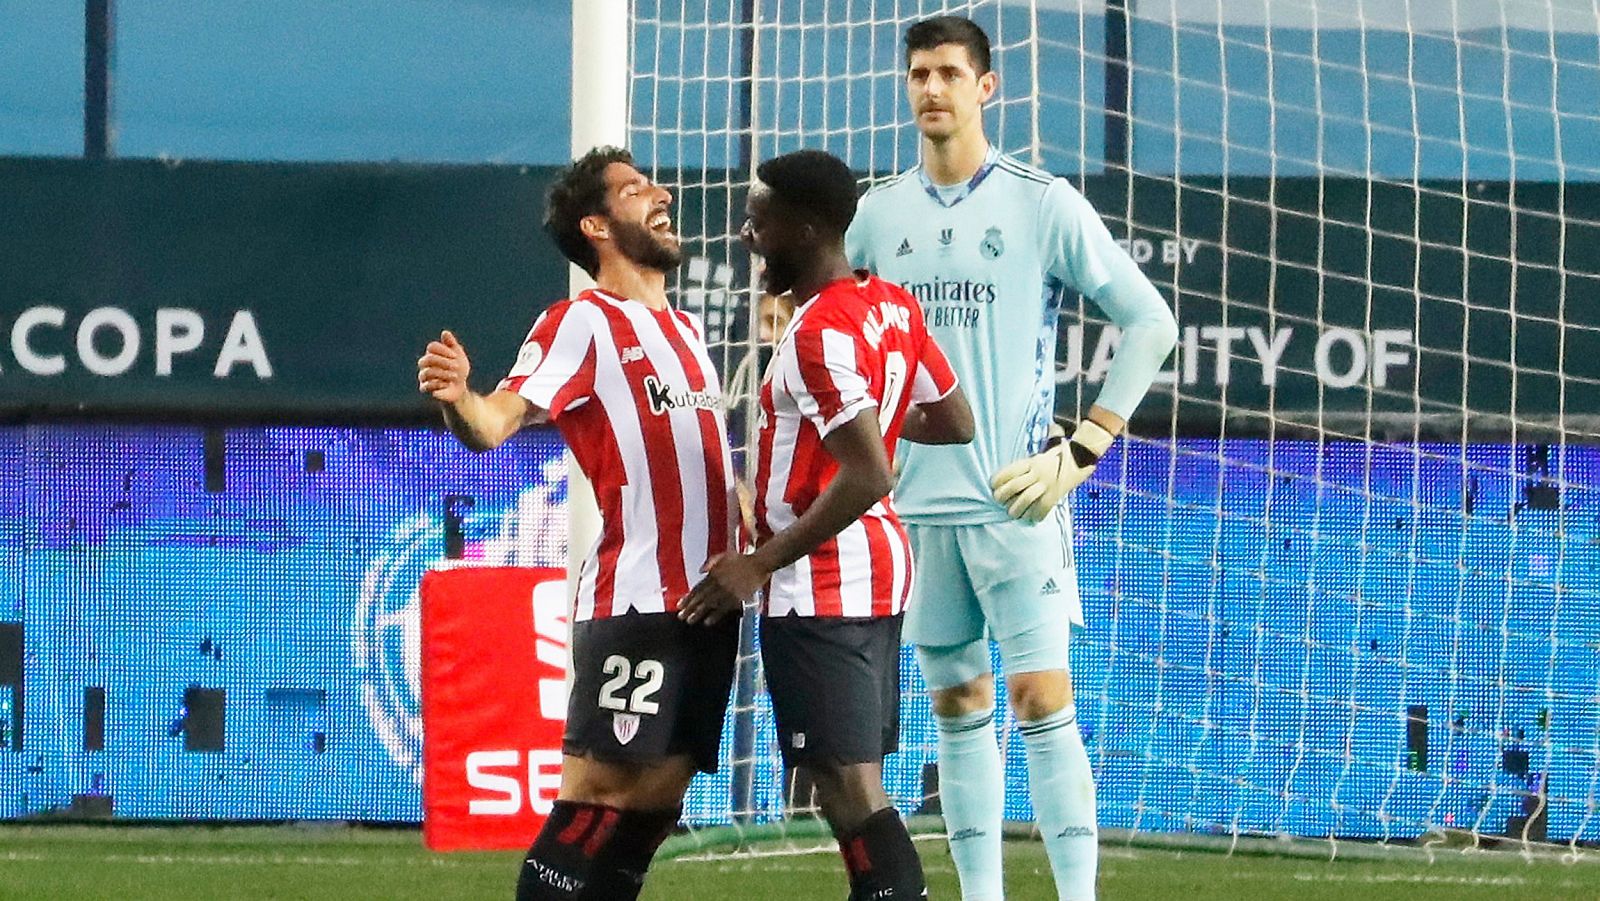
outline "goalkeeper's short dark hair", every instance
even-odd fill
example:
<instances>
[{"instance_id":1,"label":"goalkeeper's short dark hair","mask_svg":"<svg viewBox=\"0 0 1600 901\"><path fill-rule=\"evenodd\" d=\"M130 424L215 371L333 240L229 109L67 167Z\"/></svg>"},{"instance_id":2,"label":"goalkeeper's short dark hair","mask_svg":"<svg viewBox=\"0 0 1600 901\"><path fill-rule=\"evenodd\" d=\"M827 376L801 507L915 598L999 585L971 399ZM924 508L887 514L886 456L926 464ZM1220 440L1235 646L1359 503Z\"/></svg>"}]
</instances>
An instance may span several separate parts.
<instances>
[{"instance_id":1,"label":"goalkeeper's short dark hair","mask_svg":"<svg viewBox=\"0 0 1600 901\"><path fill-rule=\"evenodd\" d=\"M991 70L991 47L989 38L982 28L968 18L947 15L925 19L910 25L905 35L905 58L908 67L913 53L920 50L930 50L945 44L956 44L965 48L976 74L983 75Z\"/></svg>"},{"instance_id":2,"label":"goalkeeper's short dark hair","mask_svg":"<svg viewBox=\"0 0 1600 901\"><path fill-rule=\"evenodd\" d=\"M758 166L757 176L788 208L811 218L826 229L842 237L853 219L857 206L857 183L854 175L846 164L836 156L821 150L800 150L769 159Z\"/></svg>"},{"instance_id":3,"label":"goalkeeper's short dark hair","mask_svg":"<svg viewBox=\"0 0 1600 901\"><path fill-rule=\"evenodd\" d=\"M586 216L609 213L604 173L608 166L617 162L633 165L634 161L630 151L612 146L601 146L593 149L559 172L547 194L544 228L566 258L594 277L599 273L599 253L581 230L580 223Z\"/></svg>"}]
</instances>

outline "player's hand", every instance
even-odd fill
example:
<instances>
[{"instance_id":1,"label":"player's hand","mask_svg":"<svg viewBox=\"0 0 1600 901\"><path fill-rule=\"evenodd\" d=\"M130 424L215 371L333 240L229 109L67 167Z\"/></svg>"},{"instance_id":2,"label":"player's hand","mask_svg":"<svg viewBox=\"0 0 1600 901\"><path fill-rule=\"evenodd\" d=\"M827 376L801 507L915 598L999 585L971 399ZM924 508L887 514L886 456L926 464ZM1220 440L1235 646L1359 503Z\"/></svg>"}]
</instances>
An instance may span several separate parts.
<instances>
[{"instance_id":1,"label":"player's hand","mask_svg":"<svg viewBox=\"0 0 1600 901\"><path fill-rule=\"evenodd\" d=\"M748 554L726 553L713 558L707 563L706 575L679 604L678 618L690 624L714 625L729 615L738 615L742 612L745 600L751 597L766 584L770 574Z\"/></svg>"},{"instance_id":2,"label":"player's hand","mask_svg":"<svg viewBox=\"0 0 1600 901\"><path fill-rule=\"evenodd\" d=\"M440 339L429 343L424 354L418 361L418 379L420 391L443 403L452 404L459 402L467 393L467 378L470 373L470 362L466 351L450 330L441 331Z\"/></svg>"},{"instance_id":3,"label":"player's hand","mask_svg":"<svg viewBox=\"0 0 1600 901\"><path fill-rule=\"evenodd\" d=\"M990 482L994 498L1006 508L1012 518L1043 521L1069 492L1086 480L1115 439L1111 433L1086 418L1079 423L1070 439L1053 444L1041 453L1016 461L995 473Z\"/></svg>"}]
</instances>

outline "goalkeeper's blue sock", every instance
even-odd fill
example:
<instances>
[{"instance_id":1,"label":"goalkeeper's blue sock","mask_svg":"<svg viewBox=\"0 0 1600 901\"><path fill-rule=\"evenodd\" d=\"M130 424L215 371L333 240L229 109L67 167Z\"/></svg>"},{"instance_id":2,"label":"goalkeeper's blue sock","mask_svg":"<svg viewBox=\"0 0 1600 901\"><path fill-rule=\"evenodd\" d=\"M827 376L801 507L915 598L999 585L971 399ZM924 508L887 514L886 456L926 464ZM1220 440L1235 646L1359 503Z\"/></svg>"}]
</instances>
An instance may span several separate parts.
<instances>
[{"instance_id":1,"label":"goalkeeper's blue sock","mask_svg":"<svg viewBox=\"0 0 1600 901\"><path fill-rule=\"evenodd\" d=\"M1000 901L1003 897L1002 858L1002 822L1005 791L1002 759L993 730L993 710L986 710L954 717L936 717L938 732L938 762L940 802L964 901Z\"/></svg>"},{"instance_id":2,"label":"goalkeeper's blue sock","mask_svg":"<svg viewBox=\"0 0 1600 901\"><path fill-rule=\"evenodd\" d=\"M1059 897L1063 901L1090 901L1094 900L1098 852L1098 834L1093 774L1077 723L1075 706L1070 704L1045 718L1019 723L1027 754L1031 797L1037 821L1052 869Z\"/></svg>"}]
</instances>

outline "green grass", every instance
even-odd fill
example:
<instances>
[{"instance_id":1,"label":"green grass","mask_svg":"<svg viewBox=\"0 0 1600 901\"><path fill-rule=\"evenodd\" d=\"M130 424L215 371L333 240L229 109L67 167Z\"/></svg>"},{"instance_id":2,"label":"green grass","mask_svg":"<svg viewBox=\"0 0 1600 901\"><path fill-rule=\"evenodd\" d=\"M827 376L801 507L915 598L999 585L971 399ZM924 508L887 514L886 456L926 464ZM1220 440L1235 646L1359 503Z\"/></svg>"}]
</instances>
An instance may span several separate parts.
<instances>
[{"instance_id":1,"label":"green grass","mask_svg":"<svg viewBox=\"0 0 1600 901\"><path fill-rule=\"evenodd\" d=\"M277 899L304 901L510 899L519 854L433 854L422 848L418 832L324 826L242 827L0 826L0 899L159 899L163 901ZM1193 901L1434 899L1456 901L1523 899L1600 899L1600 853L1591 852L1573 865L1549 857L1527 862L1514 852L1475 853L1441 851L1432 865L1417 851L1334 860L1260 854L1236 854L1107 845L1102 856L1101 897L1107 901ZM669 860L656 865L644 897L656 901L742 899L843 899L846 891L837 855L824 854ZM1019 841L1007 845L1007 880L1010 901L1056 899L1042 845ZM933 899L958 899L956 876L942 841L920 841Z\"/></svg>"}]
</instances>

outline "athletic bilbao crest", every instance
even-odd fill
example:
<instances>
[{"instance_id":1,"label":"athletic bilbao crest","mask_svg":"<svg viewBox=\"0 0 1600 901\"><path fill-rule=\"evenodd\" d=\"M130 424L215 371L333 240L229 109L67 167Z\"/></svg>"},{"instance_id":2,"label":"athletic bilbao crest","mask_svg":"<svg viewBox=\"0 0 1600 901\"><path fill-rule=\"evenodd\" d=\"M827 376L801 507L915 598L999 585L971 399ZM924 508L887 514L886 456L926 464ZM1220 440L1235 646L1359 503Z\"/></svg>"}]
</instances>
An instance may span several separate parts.
<instances>
[{"instance_id":1,"label":"athletic bilbao crest","mask_svg":"<svg viewBox=\"0 0 1600 901\"><path fill-rule=\"evenodd\" d=\"M623 745L629 744L637 734L640 726L639 714L618 712L613 714L613 732L619 743Z\"/></svg>"}]
</instances>

